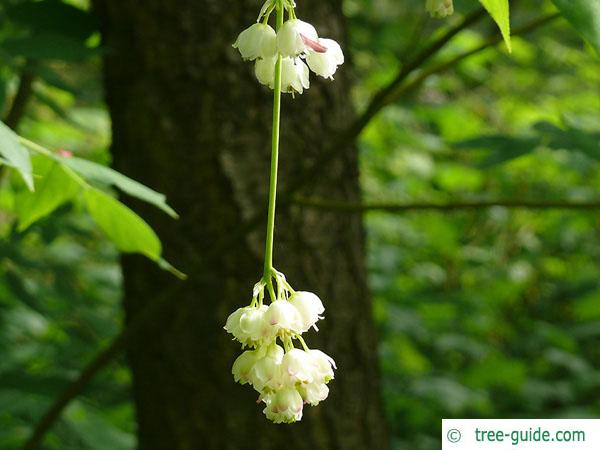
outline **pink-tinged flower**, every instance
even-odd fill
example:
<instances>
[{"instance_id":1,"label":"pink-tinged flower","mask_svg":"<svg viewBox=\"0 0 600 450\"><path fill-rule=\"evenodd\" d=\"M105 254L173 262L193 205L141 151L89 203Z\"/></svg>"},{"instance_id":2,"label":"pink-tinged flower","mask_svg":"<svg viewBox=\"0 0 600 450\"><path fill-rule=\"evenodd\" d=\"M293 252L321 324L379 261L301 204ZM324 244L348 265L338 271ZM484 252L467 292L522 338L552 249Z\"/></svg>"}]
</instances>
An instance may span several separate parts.
<instances>
[{"instance_id":1,"label":"pink-tinged flower","mask_svg":"<svg viewBox=\"0 0 600 450\"><path fill-rule=\"evenodd\" d=\"M268 325L270 325L273 329L275 334L282 332L294 334L299 333L302 325L302 321L299 313L287 300L276 300L269 305L264 317Z\"/></svg>"},{"instance_id":2,"label":"pink-tinged flower","mask_svg":"<svg viewBox=\"0 0 600 450\"><path fill-rule=\"evenodd\" d=\"M331 39L319 39L318 42L325 50L320 52L314 51L309 51L306 57L307 64L313 72L325 78L333 79L333 75L339 66L344 63L344 56L340 46L337 42Z\"/></svg>"},{"instance_id":3,"label":"pink-tinged flower","mask_svg":"<svg viewBox=\"0 0 600 450\"><path fill-rule=\"evenodd\" d=\"M293 19L285 22L277 34L277 47L282 56L287 57L294 57L308 52L311 47L311 42L318 42L318 35L316 29L309 23L297 19Z\"/></svg>"}]
</instances>

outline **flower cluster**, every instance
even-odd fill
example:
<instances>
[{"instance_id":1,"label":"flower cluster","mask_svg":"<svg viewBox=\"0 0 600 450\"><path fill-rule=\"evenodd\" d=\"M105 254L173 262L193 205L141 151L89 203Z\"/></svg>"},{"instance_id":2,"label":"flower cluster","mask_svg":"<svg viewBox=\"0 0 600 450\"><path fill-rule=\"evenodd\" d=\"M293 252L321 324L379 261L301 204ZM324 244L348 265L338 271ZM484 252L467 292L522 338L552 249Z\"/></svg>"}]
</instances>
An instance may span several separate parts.
<instances>
[{"instance_id":1,"label":"flower cluster","mask_svg":"<svg viewBox=\"0 0 600 450\"><path fill-rule=\"evenodd\" d=\"M235 361L232 368L232 373L236 382L252 385L255 390L259 392L259 402L265 403L264 414L275 423L291 423L301 419L304 404L316 405L327 397L329 391L327 384L334 376L335 363L333 359L321 351L308 348L301 334L312 328L317 329L316 322L321 319L324 308L320 299L313 293L293 290L281 273L274 271L275 284L272 279L262 280L255 286L253 299L249 306L238 309L229 316L224 328L228 332L245 347L252 348L243 352ZM263 303L266 288L273 300L268 306ZM298 340L302 346L302 350L294 347L294 340Z\"/></svg>"},{"instance_id":2,"label":"flower cluster","mask_svg":"<svg viewBox=\"0 0 600 450\"><path fill-rule=\"evenodd\" d=\"M426 0L426 8L432 17L439 18L443 18L450 15L454 13L453 0Z\"/></svg>"},{"instance_id":3,"label":"flower cluster","mask_svg":"<svg viewBox=\"0 0 600 450\"><path fill-rule=\"evenodd\" d=\"M295 5L292 0L267 0L260 13L257 22L240 33L233 47L238 49L244 60L255 61L255 75L260 83L274 89L276 65L281 57L281 84L283 92L300 94L310 86L309 75L309 69L319 76L332 79L337 67L344 63L344 56L340 46L337 42L331 39L320 38L314 26L295 17ZM288 20L283 23L277 32L268 24L270 14L278 7L283 7L288 13Z\"/></svg>"}]
</instances>

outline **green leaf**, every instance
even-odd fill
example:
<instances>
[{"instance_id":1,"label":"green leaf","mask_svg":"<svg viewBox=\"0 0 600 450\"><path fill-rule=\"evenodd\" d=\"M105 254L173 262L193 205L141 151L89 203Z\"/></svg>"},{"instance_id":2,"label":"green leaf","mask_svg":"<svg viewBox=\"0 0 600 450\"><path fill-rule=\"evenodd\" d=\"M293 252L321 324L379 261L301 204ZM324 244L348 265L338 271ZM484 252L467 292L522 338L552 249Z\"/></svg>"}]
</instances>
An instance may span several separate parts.
<instances>
[{"instance_id":1,"label":"green leaf","mask_svg":"<svg viewBox=\"0 0 600 450\"><path fill-rule=\"evenodd\" d=\"M515 159L532 151L541 144L541 138L537 137L515 137L500 135L491 135L471 139L455 143L454 148L461 150L483 149L491 152L478 166L482 168L488 168Z\"/></svg>"},{"instance_id":2,"label":"green leaf","mask_svg":"<svg viewBox=\"0 0 600 450\"><path fill-rule=\"evenodd\" d=\"M15 168L20 174L28 187L32 192L34 189L34 185L32 175L32 169L30 156L28 150L20 144L18 135L2 122L0 120L0 155L2 155L9 165Z\"/></svg>"},{"instance_id":3,"label":"green leaf","mask_svg":"<svg viewBox=\"0 0 600 450\"><path fill-rule=\"evenodd\" d=\"M155 261L159 261L162 249L160 241L155 233L147 223L130 209L112 197L94 188L87 188L84 193L85 202L89 212L100 227L115 244L120 251L128 253L140 253Z\"/></svg>"},{"instance_id":4,"label":"green leaf","mask_svg":"<svg viewBox=\"0 0 600 450\"><path fill-rule=\"evenodd\" d=\"M96 55L100 54L100 49L87 47L84 42L69 37L56 34L38 34L36 35L6 39L0 43L0 49L10 55L16 57L20 57L39 60L58 60L70 62L77 62L82 61Z\"/></svg>"},{"instance_id":5,"label":"green leaf","mask_svg":"<svg viewBox=\"0 0 600 450\"><path fill-rule=\"evenodd\" d=\"M34 158L34 170L36 175L41 177L37 184L37 188L35 193L26 191L18 195L16 202L16 207L19 218L18 230L23 231L33 223L43 217L45 217L61 205L70 200L79 192L80 187L78 183L71 178L57 162L45 157Z\"/></svg>"},{"instance_id":6,"label":"green leaf","mask_svg":"<svg viewBox=\"0 0 600 450\"><path fill-rule=\"evenodd\" d=\"M178 214L166 203L166 197L162 194L155 191L132 179L108 167L86 160L74 157L69 158L65 158L61 161L86 179L108 185L114 185L129 195L154 205L165 212L173 218L178 218Z\"/></svg>"},{"instance_id":7,"label":"green leaf","mask_svg":"<svg viewBox=\"0 0 600 450\"><path fill-rule=\"evenodd\" d=\"M583 130L567 124L564 130L548 122L537 122L533 128L542 135L546 146L553 149L564 149L572 151L579 151L596 160L600 160L600 133Z\"/></svg>"},{"instance_id":8,"label":"green leaf","mask_svg":"<svg viewBox=\"0 0 600 450\"><path fill-rule=\"evenodd\" d=\"M600 54L600 0L552 0L563 16L567 19L580 35L588 41L596 50Z\"/></svg>"},{"instance_id":9,"label":"green leaf","mask_svg":"<svg viewBox=\"0 0 600 450\"><path fill-rule=\"evenodd\" d=\"M510 53L512 50L511 41L510 37L509 2L508 0L480 0L480 2L485 8L496 23L497 23L508 50Z\"/></svg>"},{"instance_id":10,"label":"green leaf","mask_svg":"<svg viewBox=\"0 0 600 450\"><path fill-rule=\"evenodd\" d=\"M83 41L98 30L98 21L93 15L86 11L61 1L53 0L46 0L42 1L31 1L21 2L11 5L6 8L6 14L10 20L31 31L38 33L54 33L59 34Z\"/></svg>"}]
</instances>

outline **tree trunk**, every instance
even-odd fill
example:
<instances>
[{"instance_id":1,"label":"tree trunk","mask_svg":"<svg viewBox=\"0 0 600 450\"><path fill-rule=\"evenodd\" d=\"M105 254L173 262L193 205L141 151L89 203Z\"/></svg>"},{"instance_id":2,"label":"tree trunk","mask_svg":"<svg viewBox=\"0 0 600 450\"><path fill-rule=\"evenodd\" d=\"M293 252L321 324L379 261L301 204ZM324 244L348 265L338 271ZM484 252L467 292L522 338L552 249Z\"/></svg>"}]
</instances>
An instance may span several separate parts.
<instances>
[{"instance_id":1,"label":"tree trunk","mask_svg":"<svg viewBox=\"0 0 600 450\"><path fill-rule=\"evenodd\" d=\"M131 341L128 348L139 428L139 448L144 450L215 449L386 449L388 442L379 393L376 340L365 273L364 235L360 218L292 208L278 210L275 239L275 266L286 274L293 287L318 293L328 310L320 332L306 334L307 343L332 355L339 365L335 380L330 383L330 397L318 407L307 407L301 424L275 425L267 421L251 387L234 384L230 367L241 350L222 329L228 313L250 302L252 286L261 277L264 234L263 224L215 255L214 244L235 233L246 220L266 207L268 184L272 94L254 80L252 64L242 62L231 45L240 31L254 22L261 4L253 1L191 0L97 0L95 6L101 19L107 51L105 65L107 99L113 122L113 154L116 168L165 193L182 218L177 222L146 206L131 202L157 230L164 244L166 258L190 276L183 283L138 256L123 258L126 315L130 321L154 298L167 299L169 311L147 322ZM349 64L344 65L335 82L315 82L309 91L295 99L286 95L283 102L280 189L323 150L325 142L353 118L349 94ZM357 149L348 147L303 194L358 200ZM323 35L343 40L345 31L340 0L300 1L298 16L313 21Z\"/></svg>"}]
</instances>

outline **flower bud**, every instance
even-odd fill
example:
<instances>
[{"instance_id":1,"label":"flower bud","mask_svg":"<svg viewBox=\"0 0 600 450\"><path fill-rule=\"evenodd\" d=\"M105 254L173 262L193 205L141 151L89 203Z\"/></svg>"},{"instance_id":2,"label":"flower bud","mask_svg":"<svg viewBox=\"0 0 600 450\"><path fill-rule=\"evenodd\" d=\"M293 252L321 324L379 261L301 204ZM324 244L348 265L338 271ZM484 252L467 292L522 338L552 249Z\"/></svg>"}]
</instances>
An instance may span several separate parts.
<instances>
[{"instance_id":1,"label":"flower bud","mask_svg":"<svg viewBox=\"0 0 600 450\"><path fill-rule=\"evenodd\" d=\"M233 46L238 49L241 55L244 60L254 60L258 58L266 58L274 56L276 51L276 32L269 25L261 23L256 23L241 32Z\"/></svg>"},{"instance_id":2,"label":"flower bud","mask_svg":"<svg viewBox=\"0 0 600 450\"><path fill-rule=\"evenodd\" d=\"M305 402L313 406L315 406L320 402L326 399L329 392L329 388L323 383L311 383L299 387L298 390Z\"/></svg>"},{"instance_id":3,"label":"flower bud","mask_svg":"<svg viewBox=\"0 0 600 450\"><path fill-rule=\"evenodd\" d=\"M323 352L319 350L309 350L308 353L310 357L312 365L313 375L315 382L321 382L326 383L334 378L333 368L336 368L335 361L329 356Z\"/></svg>"},{"instance_id":4,"label":"flower bud","mask_svg":"<svg viewBox=\"0 0 600 450\"><path fill-rule=\"evenodd\" d=\"M302 319L302 327L301 331L304 332L313 327L318 320L323 318L321 315L325 309L319 297L312 293L301 291L296 291L290 298L290 302L298 311Z\"/></svg>"},{"instance_id":5,"label":"flower bud","mask_svg":"<svg viewBox=\"0 0 600 450\"><path fill-rule=\"evenodd\" d=\"M281 368L283 380L286 385L294 385L298 383L309 383L313 382L313 373L315 365L309 353L303 350L297 349L292 349L285 354L281 364Z\"/></svg>"},{"instance_id":6,"label":"flower bud","mask_svg":"<svg viewBox=\"0 0 600 450\"><path fill-rule=\"evenodd\" d=\"M283 92L292 93L296 92L302 94L304 89L308 89L310 85L309 78L309 70L305 63L299 58L282 58L282 73L281 77L282 89Z\"/></svg>"},{"instance_id":7,"label":"flower bud","mask_svg":"<svg viewBox=\"0 0 600 450\"><path fill-rule=\"evenodd\" d=\"M453 5L453 0L427 0L426 4L426 8L429 13L432 17L439 18L443 18L452 14L454 10Z\"/></svg>"},{"instance_id":8,"label":"flower bud","mask_svg":"<svg viewBox=\"0 0 600 450\"><path fill-rule=\"evenodd\" d=\"M264 317L268 325L272 327L275 335L281 331L292 333L299 333L301 328L302 322L299 312L286 300L276 300L269 305Z\"/></svg>"},{"instance_id":9,"label":"flower bud","mask_svg":"<svg viewBox=\"0 0 600 450\"><path fill-rule=\"evenodd\" d=\"M277 47L282 56L287 57L295 57L308 51L308 47L306 43L306 38L310 41L318 41L318 35L316 29L309 23L297 19L293 19L285 22L277 34Z\"/></svg>"},{"instance_id":10,"label":"flower bud","mask_svg":"<svg viewBox=\"0 0 600 450\"><path fill-rule=\"evenodd\" d=\"M303 399L297 390L293 388L284 388L272 394L269 394L260 398L267 404L263 411L267 418L275 423L293 423L302 419Z\"/></svg>"}]
</instances>

